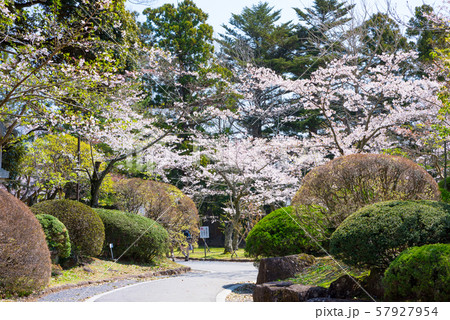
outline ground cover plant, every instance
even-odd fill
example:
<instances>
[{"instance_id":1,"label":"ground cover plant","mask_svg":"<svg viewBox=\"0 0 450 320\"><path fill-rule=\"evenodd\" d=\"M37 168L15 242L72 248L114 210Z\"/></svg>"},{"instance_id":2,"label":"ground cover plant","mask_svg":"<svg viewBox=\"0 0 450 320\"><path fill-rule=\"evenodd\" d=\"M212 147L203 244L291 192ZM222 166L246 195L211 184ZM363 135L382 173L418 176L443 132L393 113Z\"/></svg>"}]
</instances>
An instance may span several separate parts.
<instances>
[{"instance_id":1,"label":"ground cover plant","mask_svg":"<svg viewBox=\"0 0 450 320\"><path fill-rule=\"evenodd\" d=\"M200 244L199 246L194 248L194 250L189 252L189 258L197 259L218 260L241 260L252 261L252 258L246 257L244 249L240 248L233 253L224 252L224 247L208 247L206 250L206 258L205 253L204 246ZM174 253L176 257L184 259L185 257L180 250Z\"/></svg>"},{"instance_id":2,"label":"ground cover plant","mask_svg":"<svg viewBox=\"0 0 450 320\"><path fill-rule=\"evenodd\" d=\"M368 276L369 272L368 270L351 267L341 262L337 262L330 257L316 257L316 263L306 268L300 273L296 277L287 279L288 281L292 281L294 283L318 286L328 288L332 282L345 275L349 275L358 280L361 280Z\"/></svg>"},{"instance_id":3,"label":"ground cover plant","mask_svg":"<svg viewBox=\"0 0 450 320\"><path fill-rule=\"evenodd\" d=\"M87 282L88 281L98 281L122 278L127 278L136 277L144 275L148 277L152 277L151 273L153 272L174 269L181 267L182 266L165 258L156 258L150 263L146 263L131 261L113 261L109 259L92 258L83 261L84 266L78 266L65 270L61 270L51 278L49 285L50 288L57 287L70 284L74 285Z\"/></svg>"}]
</instances>

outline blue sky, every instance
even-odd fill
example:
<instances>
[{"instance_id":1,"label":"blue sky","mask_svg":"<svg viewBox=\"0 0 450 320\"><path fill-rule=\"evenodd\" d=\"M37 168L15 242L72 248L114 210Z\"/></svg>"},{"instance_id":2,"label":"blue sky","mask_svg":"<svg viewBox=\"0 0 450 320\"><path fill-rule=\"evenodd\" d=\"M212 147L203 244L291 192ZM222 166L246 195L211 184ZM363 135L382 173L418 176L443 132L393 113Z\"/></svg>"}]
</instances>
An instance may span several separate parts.
<instances>
[{"instance_id":1,"label":"blue sky","mask_svg":"<svg viewBox=\"0 0 450 320\"><path fill-rule=\"evenodd\" d=\"M223 33L222 24L228 24L232 12L239 15L244 7L249 7L261 1L257 0L194 0L197 6L209 15L208 23L213 26L216 37L218 33ZM296 15L292 7L305 8L312 6L313 0L267 0L261 2L267 2L277 10L281 9L282 19L283 22L291 20L296 21ZM442 0L390 0L391 5L395 8L401 18L406 21L411 17L414 7L419 6L425 3L436 7L442 3ZM128 9L140 12L147 7L158 7L166 3L172 3L176 4L178 0L150 0L148 1L130 0L126 2ZM348 3L357 3L357 8L361 9L363 2L373 12L386 10L386 0L349 0ZM133 4L134 3L143 2L147 2L147 5L141 5ZM377 11L377 5L381 9Z\"/></svg>"}]
</instances>

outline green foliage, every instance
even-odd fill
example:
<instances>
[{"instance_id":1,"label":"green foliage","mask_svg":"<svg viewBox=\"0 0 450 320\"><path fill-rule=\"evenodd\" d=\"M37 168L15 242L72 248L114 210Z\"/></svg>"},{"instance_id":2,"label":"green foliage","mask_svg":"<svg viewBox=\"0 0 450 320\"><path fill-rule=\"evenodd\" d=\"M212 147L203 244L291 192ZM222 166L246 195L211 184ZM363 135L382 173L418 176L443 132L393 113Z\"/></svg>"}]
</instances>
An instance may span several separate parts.
<instances>
[{"instance_id":1,"label":"green foliage","mask_svg":"<svg viewBox=\"0 0 450 320\"><path fill-rule=\"evenodd\" d=\"M19 200L4 190L0 188L0 299L5 295L27 295L36 290L40 290L46 287L49 282L51 274L51 267L50 254L45 240L45 236L41 226L28 207Z\"/></svg>"},{"instance_id":2,"label":"green foliage","mask_svg":"<svg viewBox=\"0 0 450 320\"><path fill-rule=\"evenodd\" d=\"M27 181L35 180L33 187L37 188L37 198L40 200L54 199L57 194L61 199L67 191L66 187L71 184L73 185L78 181L80 184L81 198L85 199L89 198L90 193L89 178L84 171L93 171L93 162L101 159L102 155L94 149L91 150L91 146L83 141L80 144L80 164L78 164L78 143L77 138L67 134L50 134L40 137L26 145L27 151L21 162L19 170L23 179ZM106 196L108 192L112 192L112 182L109 174L105 179L100 190L102 196ZM103 163L100 167L101 171L107 165ZM76 168L83 169L77 171Z\"/></svg>"},{"instance_id":3,"label":"green foliage","mask_svg":"<svg viewBox=\"0 0 450 320\"><path fill-rule=\"evenodd\" d=\"M329 256L325 257L316 258L316 263L303 269L301 273L298 274L294 277L286 280L297 284L319 286L328 288L332 282L345 275L349 275L358 280L362 279L368 276L369 272L366 270L353 268L341 263L339 265Z\"/></svg>"},{"instance_id":4,"label":"green foliage","mask_svg":"<svg viewBox=\"0 0 450 320\"><path fill-rule=\"evenodd\" d=\"M330 253L348 264L353 266L384 270L404 250L409 247L433 243L450 241L450 206L444 203L431 201L389 201L369 205L359 210L347 218L332 235L330 242Z\"/></svg>"},{"instance_id":5,"label":"green foliage","mask_svg":"<svg viewBox=\"0 0 450 320\"><path fill-rule=\"evenodd\" d=\"M146 22L141 25L141 32L152 36L142 40L151 46L155 45L176 55L180 63L186 67L186 69L192 71L198 69L199 65L208 61L212 56L214 49L212 44L213 36L213 30L211 26L206 23L208 15L196 6L193 0L184 0L176 7L172 4L166 4L156 9L148 8L142 11L147 18Z\"/></svg>"},{"instance_id":6,"label":"green foliage","mask_svg":"<svg viewBox=\"0 0 450 320\"><path fill-rule=\"evenodd\" d=\"M408 24L407 33L408 36L417 38L416 47L419 54L419 58L423 61L427 62L432 60L433 53L436 48L445 48L446 31L444 28L440 29L435 27L432 21L430 21L428 17L430 14L434 14L433 9L434 8L425 4L415 8L415 13L413 18L411 18Z\"/></svg>"},{"instance_id":7,"label":"green foliage","mask_svg":"<svg viewBox=\"0 0 450 320\"><path fill-rule=\"evenodd\" d=\"M97 213L91 208L79 202L71 200L51 200L38 203L31 207L32 212L36 214L48 214L57 218L67 227L71 243L72 250L75 255L90 256L95 256L99 255L102 249L105 237L105 230L102 221Z\"/></svg>"},{"instance_id":8,"label":"green foliage","mask_svg":"<svg viewBox=\"0 0 450 320\"><path fill-rule=\"evenodd\" d=\"M183 233L183 230L189 230L194 240L198 239L199 231L199 217L197 209L194 202L177 188L175 186L156 181L135 178L131 179L124 179L115 183L116 199L115 206L120 210L136 214L138 214L140 210L144 210L144 216L151 219L157 219L160 223L168 232L171 245L175 247L182 244L186 245L186 238Z\"/></svg>"},{"instance_id":9,"label":"green foliage","mask_svg":"<svg viewBox=\"0 0 450 320\"><path fill-rule=\"evenodd\" d=\"M383 281L385 288L385 299L392 301L425 301L429 302L434 301L450 301L450 244L432 244L419 247L413 247L401 253L390 265L386 271Z\"/></svg>"},{"instance_id":10,"label":"green foliage","mask_svg":"<svg viewBox=\"0 0 450 320\"><path fill-rule=\"evenodd\" d=\"M71 251L71 247L69 235L68 231L64 224L55 217L48 214L37 214L36 217L40 223L43 229L46 239L48 247L51 253L53 263L57 265L59 258L66 258L70 256Z\"/></svg>"},{"instance_id":11,"label":"green foliage","mask_svg":"<svg viewBox=\"0 0 450 320\"><path fill-rule=\"evenodd\" d=\"M407 51L411 49L406 39L402 34L401 30L398 24L386 14L382 13L377 13L372 15L370 19L364 22L362 29L364 36L363 40L368 54L374 54L393 53L399 50Z\"/></svg>"},{"instance_id":12,"label":"green foliage","mask_svg":"<svg viewBox=\"0 0 450 320\"><path fill-rule=\"evenodd\" d=\"M308 216L303 213L298 214L293 207L285 207L274 211L259 221L252 229L247 236L245 249L248 256L257 257L263 257L284 256L293 254L314 252L319 250L318 245L309 237L311 236L320 241L323 237L322 230L317 228L317 224L312 224ZM304 233L306 229L308 234Z\"/></svg>"},{"instance_id":13,"label":"green foliage","mask_svg":"<svg viewBox=\"0 0 450 320\"><path fill-rule=\"evenodd\" d=\"M168 233L162 226L151 219L134 214L115 210L96 209L96 211L101 218L104 224L106 237L103 252L104 256L110 256L109 243L114 244L113 251L116 258L121 257L132 260L146 262L151 262L153 259L166 253L168 249Z\"/></svg>"}]
</instances>

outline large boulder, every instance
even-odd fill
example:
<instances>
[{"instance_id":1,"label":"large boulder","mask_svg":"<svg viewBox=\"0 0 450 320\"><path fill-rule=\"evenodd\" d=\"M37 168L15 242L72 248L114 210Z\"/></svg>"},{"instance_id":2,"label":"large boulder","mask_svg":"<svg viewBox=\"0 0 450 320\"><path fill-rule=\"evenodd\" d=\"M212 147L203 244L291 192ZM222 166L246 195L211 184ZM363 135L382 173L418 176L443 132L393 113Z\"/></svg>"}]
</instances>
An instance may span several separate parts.
<instances>
[{"instance_id":1,"label":"large boulder","mask_svg":"<svg viewBox=\"0 0 450 320\"><path fill-rule=\"evenodd\" d=\"M331 283L328 291L329 297L333 298L342 299L351 299L362 294L363 291L360 284L352 277L348 275L343 275L336 280Z\"/></svg>"},{"instance_id":2,"label":"large boulder","mask_svg":"<svg viewBox=\"0 0 450 320\"><path fill-rule=\"evenodd\" d=\"M311 286L299 284L294 284L288 281L286 282L272 282L256 285L253 294L253 298L254 302L302 302L314 299L327 297L327 288Z\"/></svg>"},{"instance_id":3,"label":"large boulder","mask_svg":"<svg viewBox=\"0 0 450 320\"><path fill-rule=\"evenodd\" d=\"M28 207L19 200L4 190L0 189L0 297L5 294L8 295L27 295L35 291L45 288L50 281L51 269L50 253L46 241L44 233L40 224Z\"/></svg>"},{"instance_id":4,"label":"large boulder","mask_svg":"<svg viewBox=\"0 0 450 320\"><path fill-rule=\"evenodd\" d=\"M314 264L315 260L314 256L309 255L305 254L300 254L296 255L292 255L283 257L265 258L260 260L259 270L256 283L260 284L278 280L282 280L293 277L300 272L305 268Z\"/></svg>"}]
</instances>

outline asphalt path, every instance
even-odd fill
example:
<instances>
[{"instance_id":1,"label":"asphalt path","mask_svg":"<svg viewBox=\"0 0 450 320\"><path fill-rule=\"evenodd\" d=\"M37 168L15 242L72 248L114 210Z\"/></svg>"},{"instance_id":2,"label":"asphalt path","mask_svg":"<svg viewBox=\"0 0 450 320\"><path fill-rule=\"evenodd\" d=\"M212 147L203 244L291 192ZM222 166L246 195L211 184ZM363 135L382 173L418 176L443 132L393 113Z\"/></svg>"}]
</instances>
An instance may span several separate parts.
<instances>
[{"instance_id":1,"label":"asphalt path","mask_svg":"<svg viewBox=\"0 0 450 320\"><path fill-rule=\"evenodd\" d=\"M257 271L252 262L191 261L186 262L182 261L177 263L191 267L192 271L182 275L174 277L135 284L92 297L89 301L100 302L215 302L217 297L220 293L238 283L247 282L256 282Z\"/></svg>"}]
</instances>

